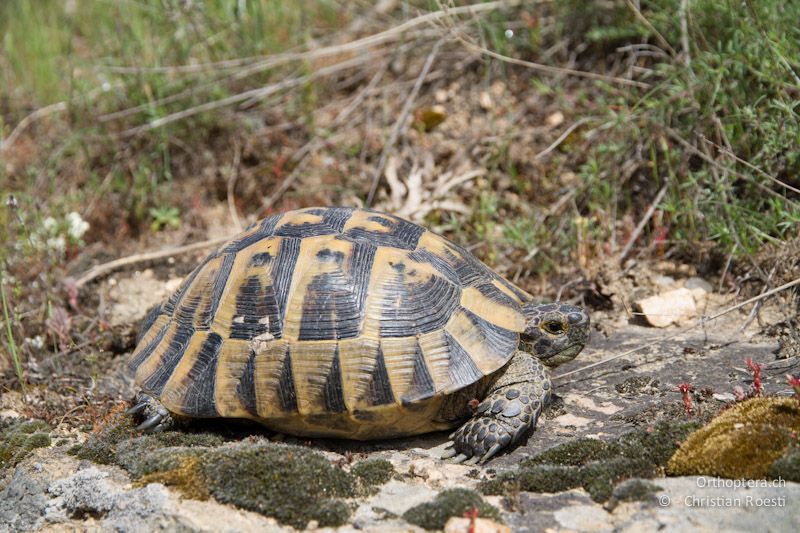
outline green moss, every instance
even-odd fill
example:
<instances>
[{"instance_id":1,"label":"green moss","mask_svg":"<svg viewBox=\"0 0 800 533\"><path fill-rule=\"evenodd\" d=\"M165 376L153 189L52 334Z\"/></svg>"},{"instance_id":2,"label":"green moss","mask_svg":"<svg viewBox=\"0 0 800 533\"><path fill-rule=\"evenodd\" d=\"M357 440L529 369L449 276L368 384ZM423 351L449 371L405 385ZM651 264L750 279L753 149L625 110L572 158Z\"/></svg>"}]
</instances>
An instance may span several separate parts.
<instances>
[{"instance_id":1,"label":"green moss","mask_svg":"<svg viewBox=\"0 0 800 533\"><path fill-rule=\"evenodd\" d=\"M524 462L515 470L503 473L493 479L479 483L479 490L485 494L508 495L520 490L534 492L558 492L582 486L596 502L606 501L610 498L616 484L631 477L653 477L659 474L680 443L698 425L694 423L674 423L662 422L652 427L639 429L624 435L614 442L606 442L595 439L584 438L549 449Z\"/></svg>"},{"instance_id":2,"label":"green moss","mask_svg":"<svg viewBox=\"0 0 800 533\"><path fill-rule=\"evenodd\" d=\"M350 511L332 500L343 497L352 497L356 495L355 477L332 465L329 461L319 454L298 446L282 445L262 441L253 443L243 443L210 451L202 456L200 467L210 493L220 502L231 503L243 508L274 517L282 523L303 529L311 519L330 526L342 525L350 515Z\"/></svg>"},{"instance_id":3,"label":"green moss","mask_svg":"<svg viewBox=\"0 0 800 533\"><path fill-rule=\"evenodd\" d=\"M340 500L323 500L315 505L308 513L313 519L317 521L319 527L336 527L345 523L351 515L352 511L351 507L346 503Z\"/></svg>"},{"instance_id":4,"label":"green moss","mask_svg":"<svg viewBox=\"0 0 800 533\"><path fill-rule=\"evenodd\" d=\"M633 477L655 477L658 473L658 465L648 458L618 456L611 459L595 462L588 465L581 470L582 485L594 501L601 502L608 500L611 496L615 485L621 481Z\"/></svg>"},{"instance_id":5,"label":"green moss","mask_svg":"<svg viewBox=\"0 0 800 533\"><path fill-rule=\"evenodd\" d=\"M384 484L390 480L395 471L394 467L388 460L376 458L367 459L356 464L351 468L351 473L360 479L366 486L372 486Z\"/></svg>"},{"instance_id":6,"label":"green moss","mask_svg":"<svg viewBox=\"0 0 800 533\"><path fill-rule=\"evenodd\" d=\"M780 479L797 482L800 482L800 447L796 446L792 446L786 450L784 454L769 467L768 476L775 479Z\"/></svg>"},{"instance_id":7,"label":"green moss","mask_svg":"<svg viewBox=\"0 0 800 533\"><path fill-rule=\"evenodd\" d=\"M691 434L669 461L668 472L673 475L706 475L742 479L762 478L769 475L773 464L782 458L794 441L793 435L800 434L800 406L791 398L754 398L738 404L722 413L705 426ZM781 462L777 468L787 463Z\"/></svg>"},{"instance_id":8,"label":"green moss","mask_svg":"<svg viewBox=\"0 0 800 533\"><path fill-rule=\"evenodd\" d=\"M521 466L529 466L541 464L552 464L576 466L582 466L589 462L609 458L619 453L618 446L614 443L607 443L598 439L582 438L575 441L564 444L547 450L530 459L523 462Z\"/></svg>"},{"instance_id":9,"label":"green moss","mask_svg":"<svg viewBox=\"0 0 800 533\"><path fill-rule=\"evenodd\" d=\"M143 435L141 431L137 430L128 416L121 415L114 418L97 432L91 434L84 444L74 447L68 452L82 459L87 459L100 464L120 464L137 477L166 467L159 464L161 455L156 451L160 449L179 447L218 446L224 442L222 437L209 433L197 433L181 431L169 431Z\"/></svg>"},{"instance_id":10,"label":"green moss","mask_svg":"<svg viewBox=\"0 0 800 533\"><path fill-rule=\"evenodd\" d=\"M207 433L164 432L141 436L119 442L116 447L115 462L126 469L136 478L158 472L179 468L182 459L188 457L198 457L207 452L209 448L221 445L224 439L216 435Z\"/></svg>"},{"instance_id":11,"label":"green moss","mask_svg":"<svg viewBox=\"0 0 800 533\"><path fill-rule=\"evenodd\" d=\"M38 420L30 420L0 419L0 469L13 467L21 461L35 449L49 446L51 442L50 435L50 428L45 422Z\"/></svg>"},{"instance_id":12,"label":"green moss","mask_svg":"<svg viewBox=\"0 0 800 533\"><path fill-rule=\"evenodd\" d=\"M176 454L172 460L173 468L149 472L136 481L136 485L143 486L155 482L173 487L180 491L185 497L202 500L207 500L209 496L208 487L199 467L199 460L198 456Z\"/></svg>"},{"instance_id":13,"label":"green moss","mask_svg":"<svg viewBox=\"0 0 800 533\"><path fill-rule=\"evenodd\" d=\"M647 480L638 478L633 478L622 482L615 486L612 494L605 508L610 511L614 509L620 502L645 501L652 499L652 495L664 489Z\"/></svg>"},{"instance_id":14,"label":"green moss","mask_svg":"<svg viewBox=\"0 0 800 533\"><path fill-rule=\"evenodd\" d=\"M138 433L132 423L130 417L120 415L112 420L97 432L91 434L85 442L70 449L70 453L81 459L87 459L99 464L112 464L116 462L116 447L119 442L125 439L129 439L135 437Z\"/></svg>"},{"instance_id":15,"label":"green moss","mask_svg":"<svg viewBox=\"0 0 800 533\"><path fill-rule=\"evenodd\" d=\"M445 490L438 494L434 501L418 505L406 511L403 515L403 519L412 524L431 530L442 530L448 519L455 516L460 517L467 511L474 507L478 509L480 517L500 520L499 512L495 507L486 503L478 493L472 490L458 488Z\"/></svg>"}]
</instances>

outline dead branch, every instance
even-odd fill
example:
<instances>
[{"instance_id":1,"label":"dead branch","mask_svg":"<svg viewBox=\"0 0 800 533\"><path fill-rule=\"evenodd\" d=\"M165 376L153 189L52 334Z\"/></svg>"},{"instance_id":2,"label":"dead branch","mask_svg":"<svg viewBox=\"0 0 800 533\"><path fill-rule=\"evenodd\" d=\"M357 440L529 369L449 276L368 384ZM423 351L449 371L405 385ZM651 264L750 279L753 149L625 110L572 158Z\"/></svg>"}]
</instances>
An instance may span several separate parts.
<instances>
[{"instance_id":1,"label":"dead branch","mask_svg":"<svg viewBox=\"0 0 800 533\"><path fill-rule=\"evenodd\" d=\"M627 256L634 244L653 215L657 207L663 198L667 191L667 185L664 185L653 200L645 214L637 225L623 249L618 260L621 264Z\"/></svg>"},{"instance_id":2,"label":"dead branch","mask_svg":"<svg viewBox=\"0 0 800 533\"><path fill-rule=\"evenodd\" d=\"M645 88L651 88L650 84L625 78L610 76L568 68L551 66L532 62L506 56L490 50L483 46L475 44L466 39L461 35L455 34L457 39L474 52L500 60L507 63L518 65L547 74L558 75L567 75L604 81L617 84Z\"/></svg>"},{"instance_id":3,"label":"dead branch","mask_svg":"<svg viewBox=\"0 0 800 533\"><path fill-rule=\"evenodd\" d=\"M46 116L67 110L67 103L62 101L43 107L32 112L21 120L5 140L0 139L0 153L7 151L16 141L20 134L33 122Z\"/></svg>"},{"instance_id":4,"label":"dead branch","mask_svg":"<svg viewBox=\"0 0 800 533\"><path fill-rule=\"evenodd\" d=\"M369 56L357 57L329 66L321 68L311 74L286 80L273 84L239 93L228 97L191 107L165 116L142 125L123 131L121 136L125 137L134 136L192 116L201 113L253 99L261 99L286 89L297 87L315 79L329 75L350 68L360 65L374 59L376 55L382 55L386 51L381 51Z\"/></svg>"},{"instance_id":5,"label":"dead branch","mask_svg":"<svg viewBox=\"0 0 800 533\"><path fill-rule=\"evenodd\" d=\"M228 241L230 237L212 239L191 244L162 250L133 255L108 262L93 267L79 277L75 282L75 286L79 289L88 283L123 267L145 262L154 261L220 245Z\"/></svg>"}]
</instances>

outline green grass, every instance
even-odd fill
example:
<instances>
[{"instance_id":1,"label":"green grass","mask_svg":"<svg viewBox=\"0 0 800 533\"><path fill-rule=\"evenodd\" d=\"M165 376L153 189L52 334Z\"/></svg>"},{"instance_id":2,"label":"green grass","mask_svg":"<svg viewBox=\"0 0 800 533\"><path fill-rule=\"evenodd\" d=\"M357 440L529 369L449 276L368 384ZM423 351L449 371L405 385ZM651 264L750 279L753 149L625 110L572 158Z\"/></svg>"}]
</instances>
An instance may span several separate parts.
<instances>
[{"instance_id":1,"label":"green grass","mask_svg":"<svg viewBox=\"0 0 800 533\"><path fill-rule=\"evenodd\" d=\"M19 350L12 329L12 319L5 293L5 287L3 283L4 279L0 270L0 300L2 301L3 317L5 325L6 346L16 375L21 386L24 391L25 383L24 372L22 366Z\"/></svg>"},{"instance_id":2,"label":"green grass","mask_svg":"<svg viewBox=\"0 0 800 533\"><path fill-rule=\"evenodd\" d=\"M635 65L650 72L636 78L649 84L650 88L630 88L604 82L586 81L576 92L574 80L557 81L532 75L531 90L563 102L563 109L576 109L561 130L582 117L590 118L550 155L548 173L535 181L515 179L516 162L501 156L494 176L512 176L513 191L533 205L550 205L566 194L575 193L570 210L542 219L541 212L523 213L528 219L498 216L513 206L499 195L493 206L481 195L467 229L484 237L492 223L502 223L504 241L495 245L529 252L539 247L538 266L546 269L574 256L581 240L586 237L592 257L617 253L659 189L666 184L667 194L638 244L648 248L663 231L666 248L691 253L702 241L721 254L750 255L767 243L778 243L796 233L800 219L800 150L800 62L799 4L777 1L699 0L690 2L685 39L681 29L680 0L642 1L642 14L677 54L641 55ZM647 44L651 53L660 42L652 30L635 17L624 1L570 0L542 13L553 16L549 25L537 24L518 31L512 48L498 38L485 40L504 54L539 61L541 52L561 42L566 52L548 55L542 62L560 67L574 49L573 68L596 71L628 57L620 48ZM559 175L572 168L577 172L578 182L559 185ZM497 35L503 21L494 20L495 27L482 29L485 35ZM564 224L565 219L582 220L581 224ZM689 42L688 56L683 49L683 42Z\"/></svg>"}]
</instances>

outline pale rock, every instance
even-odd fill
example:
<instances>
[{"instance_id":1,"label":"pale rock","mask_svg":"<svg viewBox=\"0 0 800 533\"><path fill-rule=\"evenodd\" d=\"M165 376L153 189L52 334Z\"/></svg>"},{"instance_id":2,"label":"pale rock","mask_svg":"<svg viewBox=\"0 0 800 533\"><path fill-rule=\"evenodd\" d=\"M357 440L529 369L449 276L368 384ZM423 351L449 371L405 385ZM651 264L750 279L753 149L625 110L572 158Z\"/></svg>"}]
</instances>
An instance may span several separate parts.
<instances>
[{"instance_id":1,"label":"pale rock","mask_svg":"<svg viewBox=\"0 0 800 533\"><path fill-rule=\"evenodd\" d=\"M561 125L565 119L564 114L559 111L557 111L545 117L545 122L547 126L551 127L555 127Z\"/></svg>"},{"instance_id":2,"label":"pale rock","mask_svg":"<svg viewBox=\"0 0 800 533\"><path fill-rule=\"evenodd\" d=\"M648 323L655 327L663 328L697 316L697 308L694 296L691 290L682 287L640 300L635 303L636 308L641 312Z\"/></svg>"},{"instance_id":3,"label":"pale rock","mask_svg":"<svg viewBox=\"0 0 800 533\"><path fill-rule=\"evenodd\" d=\"M491 97L488 92L482 91L479 96L479 104L482 109L487 110L491 109L493 106L493 102Z\"/></svg>"}]
</instances>

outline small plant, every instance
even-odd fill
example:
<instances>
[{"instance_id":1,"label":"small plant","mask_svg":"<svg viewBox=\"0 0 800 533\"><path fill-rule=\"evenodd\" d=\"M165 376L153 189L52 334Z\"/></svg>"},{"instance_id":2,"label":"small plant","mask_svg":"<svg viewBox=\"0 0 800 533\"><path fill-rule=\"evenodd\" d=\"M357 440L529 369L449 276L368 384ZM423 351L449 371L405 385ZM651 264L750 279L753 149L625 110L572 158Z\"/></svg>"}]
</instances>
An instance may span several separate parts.
<instances>
[{"instance_id":1,"label":"small plant","mask_svg":"<svg viewBox=\"0 0 800 533\"><path fill-rule=\"evenodd\" d=\"M176 229L180 227L180 210L176 207L159 207L155 208L151 208L149 213L153 220L151 224L151 229L154 231L159 231L165 227L169 226Z\"/></svg>"},{"instance_id":2,"label":"small plant","mask_svg":"<svg viewBox=\"0 0 800 533\"><path fill-rule=\"evenodd\" d=\"M473 506L472 508L464 512L463 516L470 520L468 531L468 533L476 533L476 521L479 515L479 511L477 507Z\"/></svg>"},{"instance_id":3,"label":"small plant","mask_svg":"<svg viewBox=\"0 0 800 533\"><path fill-rule=\"evenodd\" d=\"M694 408L692 400L690 394L693 388L690 383L682 383L676 387L676 390L682 394L682 398L684 407L686 411L686 416L692 416L694 412Z\"/></svg>"},{"instance_id":4,"label":"small plant","mask_svg":"<svg viewBox=\"0 0 800 533\"><path fill-rule=\"evenodd\" d=\"M786 377L788 384L793 388L794 392L794 396L800 404L800 378L787 373Z\"/></svg>"},{"instance_id":5,"label":"small plant","mask_svg":"<svg viewBox=\"0 0 800 533\"><path fill-rule=\"evenodd\" d=\"M761 376L762 365L753 362L752 358L747 358L745 362L747 366L751 371L753 376L753 382L751 396L761 396L763 391Z\"/></svg>"}]
</instances>

